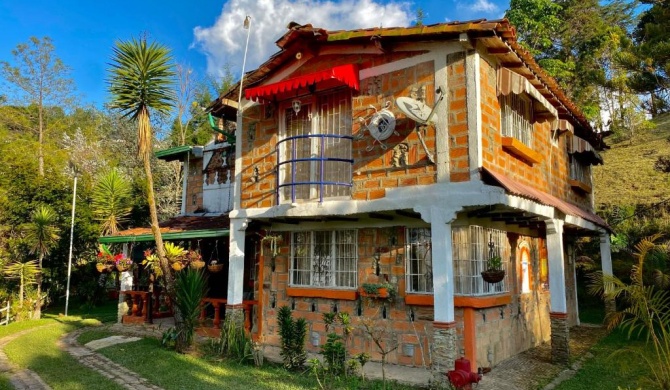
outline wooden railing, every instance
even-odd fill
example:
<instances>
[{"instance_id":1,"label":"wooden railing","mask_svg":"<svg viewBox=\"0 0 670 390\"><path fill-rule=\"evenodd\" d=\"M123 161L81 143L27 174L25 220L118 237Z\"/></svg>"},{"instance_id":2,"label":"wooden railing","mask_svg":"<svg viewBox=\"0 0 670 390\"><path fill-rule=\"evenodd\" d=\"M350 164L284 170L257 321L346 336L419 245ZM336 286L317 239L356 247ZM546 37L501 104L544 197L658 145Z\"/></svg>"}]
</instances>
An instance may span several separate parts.
<instances>
[{"instance_id":1,"label":"wooden railing","mask_svg":"<svg viewBox=\"0 0 670 390\"><path fill-rule=\"evenodd\" d=\"M153 319L172 316L171 304L166 296L157 291L153 293L151 305L151 310L152 314L149 318L149 293L145 291L122 291L121 293L128 304L129 308L129 312L122 317L122 323L128 324L135 323L144 323L149 322ZM201 324L199 333L212 337L218 337L220 332L222 320L225 318L225 314L227 299L217 298L204 298L201 302L201 313L199 319ZM244 300L242 304L244 311L244 327L248 332L252 332L253 322L253 307L259 303L254 300ZM210 306L213 307L213 317L208 317L207 313ZM161 307L166 307L170 309L161 311Z\"/></svg>"},{"instance_id":2,"label":"wooden railing","mask_svg":"<svg viewBox=\"0 0 670 390\"><path fill-rule=\"evenodd\" d=\"M6 305L1 309L0 310L0 318L4 318L4 319L0 321L0 325L8 325L10 320L10 302L8 301Z\"/></svg>"},{"instance_id":3,"label":"wooden railing","mask_svg":"<svg viewBox=\"0 0 670 390\"><path fill-rule=\"evenodd\" d=\"M227 299L217 298L206 298L202 300L201 314L200 315L201 329L200 333L218 337L219 331L221 327L221 322L225 317L225 307L227 303ZM244 311L244 326L246 331L251 332L253 324L252 315L254 306L258 304L258 302L253 300L244 300L242 304ZM213 307L214 311L212 320L210 326L207 316L207 312L210 305Z\"/></svg>"},{"instance_id":4,"label":"wooden railing","mask_svg":"<svg viewBox=\"0 0 670 390\"><path fill-rule=\"evenodd\" d=\"M122 291L121 293L128 304L129 308L129 312L122 317L122 323L142 323L149 322L153 319L169 317L173 315L170 302L168 297L159 291L155 291L151 294L145 291ZM151 318L148 314L151 305Z\"/></svg>"}]
</instances>

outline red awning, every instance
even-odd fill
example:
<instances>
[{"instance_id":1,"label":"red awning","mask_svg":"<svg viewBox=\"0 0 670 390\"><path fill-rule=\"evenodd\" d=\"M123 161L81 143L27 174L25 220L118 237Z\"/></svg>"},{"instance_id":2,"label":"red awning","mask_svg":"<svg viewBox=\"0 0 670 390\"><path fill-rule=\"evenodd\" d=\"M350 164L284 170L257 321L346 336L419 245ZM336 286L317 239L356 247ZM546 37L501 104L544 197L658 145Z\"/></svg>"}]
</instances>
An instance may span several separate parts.
<instances>
[{"instance_id":1,"label":"red awning","mask_svg":"<svg viewBox=\"0 0 670 390\"><path fill-rule=\"evenodd\" d=\"M346 85L355 90L359 90L359 86L358 67L354 64L348 64L339 66L301 76L295 77L272 84L249 88L245 90L245 99L257 101L260 99L268 100L280 93L289 92L300 88L304 88L317 83L330 80L335 80L341 85Z\"/></svg>"}]
</instances>

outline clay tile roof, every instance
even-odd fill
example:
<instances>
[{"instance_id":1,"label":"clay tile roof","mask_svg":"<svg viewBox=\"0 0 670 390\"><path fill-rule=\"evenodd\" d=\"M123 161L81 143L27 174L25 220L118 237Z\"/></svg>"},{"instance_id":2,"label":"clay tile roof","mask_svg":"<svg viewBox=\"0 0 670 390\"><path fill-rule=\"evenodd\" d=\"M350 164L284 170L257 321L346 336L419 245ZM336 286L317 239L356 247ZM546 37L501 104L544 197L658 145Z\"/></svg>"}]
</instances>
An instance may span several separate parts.
<instances>
[{"instance_id":1,"label":"clay tile roof","mask_svg":"<svg viewBox=\"0 0 670 390\"><path fill-rule=\"evenodd\" d=\"M181 216L170 219L160 223L160 230L162 234L171 233L179 233L188 231L218 229L227 229L230 223L227 215L222 215L220 216ZM148 234L152 234L151 227L137 227L118 232L115 236L138 236Z\"/></svg>"},{"instance_id":2,"label":"clay tile roof","mask_svg":"<svg viewBox=\"0 0 670 390\"><path fill-rule=\"evenodd\" d=\"M606 221L591 211L585 210L578 206L558 198L557 197L516 181L500 173L494 172L485 168L481 169L483 179L486 183L503 187L507 193L529 199L545 205L554 207L565 214L581 218L594 223L606 229L611 230Z\"/></svg>"},{"instance_id":3,"label":"clay tile roof","mask_svg":"<svg viewBox=\"0 0 670 390\"><path fill-rule=\"evenodd\" d=\"M293 22L289 24L289 30L276 42L280 50L271 57L257 69L249 72L245 76L245 87L254 86L270 76L274 70L293 57L300 48L317 42L324 43L366 41L377 39L396 41L452 39L463 33L467 33L471 39L486 39L485 45L496 45L496 50L507 51L500 56L507 58L514 57L514 63L529 69L524 73L533 80L533 84L545 91L546 96L556 104L564 107L563 113L571 118L583 129L577 134L586 139L599 150L607 147L604 142L601 134L595 133L589 122L583 113L564 93L556 81L537 64L532 55L520 46L516 39L516 31L507 19L492 20L480 19L469 21L458 21L428 25L408 27L391 27L328 31L314 27L310 24L303 25ZM223 112L221 101L228 97L235 98L238 94L239 84L225 93L210 105L213 114L217 115Z\"/></svg>"}]
</instances>

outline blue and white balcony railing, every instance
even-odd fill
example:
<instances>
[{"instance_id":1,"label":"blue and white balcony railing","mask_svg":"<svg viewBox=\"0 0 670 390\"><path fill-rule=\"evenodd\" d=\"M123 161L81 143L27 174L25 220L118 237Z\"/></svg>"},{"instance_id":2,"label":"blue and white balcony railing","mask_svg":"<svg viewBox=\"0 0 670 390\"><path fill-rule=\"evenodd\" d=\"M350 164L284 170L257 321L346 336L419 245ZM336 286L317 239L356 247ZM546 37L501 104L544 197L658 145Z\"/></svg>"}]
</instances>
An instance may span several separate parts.
<instances>
[{"instance_id":1,"label":"blue and white balcony railing","mask_svg":"<svg viewBox=\"0 0 670 390\"><path fill-rule=\"evenodd\" d=\"M321 134L313 135L300 135L288 137L278 142L276 150L278 174L285 165L290 164L289 168L280 183L280 174L277 175L277 204L282 201L281 193L283 189L290 188L290 201L295 202L297 198L296 189L300 186L317 186L319 202L323 202L325 186L352 188L351 169L354 161L350 158L334 157L328 156L328 147L341 152L343 146L351 157L353 136L347 135ZM303 157L298 155L298 148L295 143L300 140L309 140L310 144L314 140L318 140L319 146L317 154L311 153L314 148L310 147L311 157ZM337 168L334 172L326 169L328 165L333 165L338 163L349 163L349 178L347 182L343 181L332 180L333 176L342 178L343 172ZM297 170L297 163L310 163L309 173L310 180L299 180ZM284 148L283 156L289 154L292 158L282 161L282 144ZM327 140L333 140L336 145L327 145ZM348 141L348 144L341 144Z\"/></svg>"}]
</instances>

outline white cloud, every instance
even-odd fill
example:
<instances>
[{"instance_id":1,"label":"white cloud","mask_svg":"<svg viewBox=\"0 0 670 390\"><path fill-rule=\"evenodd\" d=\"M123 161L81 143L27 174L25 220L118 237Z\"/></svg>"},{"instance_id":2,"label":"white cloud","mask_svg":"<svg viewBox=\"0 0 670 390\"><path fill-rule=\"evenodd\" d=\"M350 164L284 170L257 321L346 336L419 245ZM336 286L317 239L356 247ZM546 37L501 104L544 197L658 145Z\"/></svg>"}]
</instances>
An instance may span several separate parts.
<instances>
[{"instance_id":1,"label":"white cloud","mask_svg":"<svg viewBox=\"0 0 670 390\"><path fill-rule=\"evenodd\" d=\"M195 46L201 49L206 55L208 72L219 76L223 71L224 65L228 64L239 73L241 69L247 32L242 26L246 14L251 16L251 33L248 52L246 70L254 69L279 49L274 43L287 31L286 27L291 20L301 24L311 24L315 27L331 30L365 28L382 26L387 27L408 26L412 18L409 3L397 1L353 0L331 1L309 0L230 0L224 4L222 11L213 26L208 27L198 26L194 28Z\"/></svg>"},{"instance_id":2,"label":"white cloud","mask_svg":"<svg viewBox=\"0 0 670 390\"><path fill-rule=\"evenodd\" d=\"M472 18L491 17L494 13L499 11L499 6L492 1L486 0L477 0L473 2L463 2L459 0L455 0L457 9L466 12L468 18Z\"/></svg>"}]
</instances>

